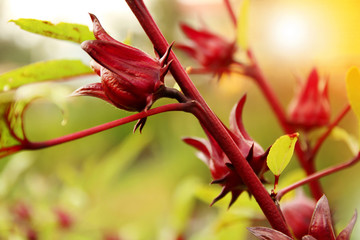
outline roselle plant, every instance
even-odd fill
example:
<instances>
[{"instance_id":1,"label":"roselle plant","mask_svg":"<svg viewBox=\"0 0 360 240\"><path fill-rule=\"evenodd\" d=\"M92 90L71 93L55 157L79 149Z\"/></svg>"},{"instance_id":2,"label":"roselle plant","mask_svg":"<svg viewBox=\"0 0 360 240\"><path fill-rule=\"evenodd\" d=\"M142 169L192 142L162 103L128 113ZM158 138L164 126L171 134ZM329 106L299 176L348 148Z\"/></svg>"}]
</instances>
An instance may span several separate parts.
<instances>
[{"instance_id":1,"label":"roselle plant","mask_svg":"<svg viewBox=\"0 0 360 240\"><path fill-rule=\"evenodd\" d=\"M319 179L354 165L360 160L360 154L356 146L352 159L339 165L331 166L323 170L317 170L315 165L319 150L327 138L336 131L339 123L352 108L360 120L360 71L354 67L349 70L346 80L347 93L349 102L332 120L328 89L328 78L320 75L317 69L313 68L306 79L300 79L294 97L289 104L286 112L273 87L264 74L247 42L245 23L250 1L242 1L239 18L228 0L224 0L224 5L229 14L236 39L229 39L211 31L210 26L198 30L183 22L178 25L188 40L169 44L142 0L125 0L153 45L155 53L155 58L142 50L117 40L108 34L94 13L89 13L93 26L93 32L83 25L66 23L55 24L45 21L30 19L12 20L16 24L28 31L54 38L80 43L83 50L92 58L90 66L75 60L56 60L32 64L6 73L0 76L3 95L10 92L15 94L1 103L1 112L0 157L6 157L21 151L41 149L65 143L132 122L137 121L134 131L144 129L146 119L154 115L172 111L176 111L194 116L205 133L206 139L193 136L184 137L182 141L198 150L197 156L205 162L210 171L212 179L211 183L220 185L222 189L209 204L215 206L230 194L232 198L228 204L229 212L242 195L246 194L257 203L269 225L265 226L253 226L248 230L260 239L349 239L357 217L356 211L349 224L338 235L334 228L334 222L328 201ZM97 97L122 111L137 112L125 117L93 127L45 141L33 141L26 135L25 120L26 111L36 99L45 95L52 96L51 92L35 94L27 98L18 98L16 94L21 86L40 82L61 79L68 80L85 75L98 75L100 81L82 86L68 95L79 98L86 96ZM241 95L230 114L230 126L226 126L208 105L191 78L193 74L209 74L221 81L227 81L220 77L229 74L240 74L252 80L260 90L267 102L272 111L284 133L284 136L273 136L278 139L269 146L262 147L246 130L242 117L246 103L246 95ZM287 186L280 186L284 170L291 160L293 153L296 154L300 166L307 176ZM20 227L28 239L37 239L36 227L29 223L31 214L25 204L16 208L16 216L23 222ZM66 210L54 208L61 230L71 231L76 222ZM174 51L184 52L193 61L194 67L183 66ZM294 189L300 190L306 184L309 188L308 193L301 193L285 201L280 201L283 196ZM174 239L193 239L185 225L177 230ZM163 104L155 103L161 99L170 99L177 102ZM118 235L108 234L104 231L104 239L117 239ZM171 76L175 81L177 86L172 86L165 80ZM60 105L61 101L53 97L51 100ZM309 141L315 131L315 140ZM191 221L190 213L186 221ZM238 57L237 53L241 53L242 57Z\"/></svg>"}]
</instances>

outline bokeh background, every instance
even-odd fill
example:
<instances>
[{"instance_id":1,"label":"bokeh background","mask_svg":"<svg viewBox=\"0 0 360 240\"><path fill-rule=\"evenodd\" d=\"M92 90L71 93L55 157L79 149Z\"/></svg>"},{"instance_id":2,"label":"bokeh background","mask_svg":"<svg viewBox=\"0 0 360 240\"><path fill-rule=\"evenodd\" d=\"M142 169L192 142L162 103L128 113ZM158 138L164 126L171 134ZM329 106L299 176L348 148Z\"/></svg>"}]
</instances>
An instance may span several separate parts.
<instances>
[{"instance_id":1,"label":"bokeh background","mask_svg":"<svg viewBox=\"0 0 360 240\"><path fill-rule=\"evenodd\" d=\"M32 228L40 239L176 239L177 233L185 231L187 239L250 239L244 227L250 224L264 224L258 209L245 194L233 208L227 210L227 198L210 208L211 198L219 192L219 187L209 185L211 177L207 168L195 155L195 151L180 140L185 136L205 136L195 118L188 114L176 112L150 117L142 134L132 132L133 124L129 124L76 141L34 152L22 152L0 160L0 239L25 239L30 230L23 226L19 217L28 214ZM251 0L249 19L249 42L264 72L285 107L292 98L295 87L295 75L304 79L313 67L317 67L322 76L329 76L330 83L329 93L333 117L346 105L345 76L350 66L360 66L360 2L356 0L339 1L281 0L270 1ZM85 24L92 28L88 12L95 13L105 28L111 35L120 40L130 36L133 45L152 54L152 47L125 2L111 0L89 1L0 0L0 73L34 62L53 59L81 59L85 64L91 60L77 44L46 38L22 31L8 20L22 18L33 18L55 22L69 22ZM70 81L51 84L44 87L64 89L65 115L50 101L38 100L33 103L26 113L26 131L31 140L38 141L50 139L123 117L129 114L100 100L88 97L68 98L67 94L82 85L99 80L94 75ZM224 78L219 82L208 75L192 77L195 83L211 107L226 124L232 107L245 92L248 96L244 112L245 127L252 137L265 148L271 145L282 133L267 103L251 80L237 75ZM221 0L146 0L151 12L169 41L184 41L184 36L180 31L178 24L184 22L197 26L204 24L209 28L232 39L235 35L231 22ZM355 208L360 208L359 174L360 166L355 166L321 180L332 207L339 231L347 224ZM318 170L345 161L353 156L346 143L330 138L322 147L317 163ZM358 137L358 124L352 112L339 125L353 136ZM299 166L294 158L284 175L293 176ZM357 223L352 239L360 239L360 228ZM194 65L192 61L179 53L185 66ZM241 0L232 2L236 12L241 4ZM171 101L160 100L157 105L164 104ZM170 86L173 82L170 76L167 82Z\"/></svg>"}]
</instances>

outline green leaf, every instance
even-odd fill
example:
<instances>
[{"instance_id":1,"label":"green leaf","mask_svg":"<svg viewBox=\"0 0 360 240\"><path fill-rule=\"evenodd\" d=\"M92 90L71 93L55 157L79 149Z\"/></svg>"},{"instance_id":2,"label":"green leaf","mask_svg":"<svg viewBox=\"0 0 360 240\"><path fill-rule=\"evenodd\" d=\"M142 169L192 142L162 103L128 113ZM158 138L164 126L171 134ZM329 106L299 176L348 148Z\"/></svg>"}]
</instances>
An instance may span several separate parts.
<instances>
[{"instance_id":1,"label":"green leaf","mask_svg":"<svg viewBox=\"0 0 360 240\"><path fill-rule=\"evenodd\" d=\"M356 138L350 134L344 129L339 127L335 127L332 131L330 137L334 139L335 140L343 141L348 147L352 153L354 155L358 154L359 150L359 146Z\"/></svg>"},{"instance_id":2,"label":"green leaf","mask_svg":"<svg viewBox=\"0 0 360 240\"><path fill-rule=\"evenodd\" d=\"M54 24L48 21L44 21L35 19L24 19L22 18L17 20L12 20L9 22L13 22L17 25L24 30L34 33L53 38L57 39L66 40L78 43L80 43L86 40L91 40L95 39L94 34L89 29L86 25L67 23L62 23Z\"/></svg>"},{"instance_id":3,"label":"green leaf","mask_svg":"<svg viewBox=\"0 0 360 240\"><path fill-rule=\"evenodd\" d=\"M353 67L348 71L346 79L346 84L347 94L350 105L352 109L356 115L359 121L359 127L360 125L360 93L359 95L360 89L360 72L358 68L357 67ZM360 145L359 142L358 145Z\"/></svg>"},{"instance_id":4,"label":"green leaf","mask_svg":"<svg viewBox=\"0 0 360 240\"><path fill-rule=\"evenodd\" d=\"M277 139L270 149L267 159L267 164L272 173L276 176L280 176L280 175L288 164L293 154L294 148L299 135L298 133L296 133L292 134L284 135Z\"/></svg>"},{"instance_id":5,"label":"green leaf","mask_svg":"<svg viewBox=\"0 0 360 240\"><path fill-rule=\"evenodd\" d=\"M238 17L237 30L237 42L241 48L246 49L248 48L248 37L249 13L250 1L248 0L243 0L241 5L240 10Z\"/></svg>"},{"instance_id":6,"label":"green leaf","mask_svg":"<svg viewBox=\"0 0 360 240\"><path fill-rule=\"evenodd\" d=\"M358 119L360 119L360 93L359 95L360 89L360 73L358 68L354 67L348 71L346 79L346 86L348 99L350 104Z\"/></svg>"},{"instance_id":7,"label":"green leaf","mask_svg":"<svg viewBox=\"0 0 360 240\"><path fill-rule=\"evenodd\" d=\"M0 75L0 90L6 91L17 88L23 85L37 82L54 80L67 78L79 76L87 74L93 73L90 67L84 64L79 60L66 60L54 60L36 63L25 66Z\"/></svg>"}]
</instances>

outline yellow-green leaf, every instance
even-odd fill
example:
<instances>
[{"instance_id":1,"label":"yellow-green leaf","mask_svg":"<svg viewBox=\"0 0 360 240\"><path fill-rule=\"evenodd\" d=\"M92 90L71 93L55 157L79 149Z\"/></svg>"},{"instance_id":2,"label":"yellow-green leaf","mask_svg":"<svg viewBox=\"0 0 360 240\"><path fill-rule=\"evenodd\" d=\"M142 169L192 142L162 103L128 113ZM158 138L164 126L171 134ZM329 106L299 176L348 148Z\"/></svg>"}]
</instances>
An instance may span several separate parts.
<instances>
[{"instance_id":1,"label":"yellow-green leaf","mask_svg":"<svg viewBox=\"0 0 360 240\"><path fill-rule=\"evenodd\" d=\"M241 5L240 10L238 17L237 26L237 42L241 48L246 49L248 48L248 35L249 15L249 11L250 1L248 0L243 0Z\"/></svg>"},{"instance_id":2,"label":"yellow-green leaf","mask_svg":"<svg viewBox=\"0 0 360 240\"><path fill-rule=\"evenodd\" d=\"M48 21L44 21L35 19L24 19L23 18L16 20L10 20L24 30L34 33L53 38L57 39L66 40L78 43L80 43L86 40L91 40L95 39L93 32L89 30L88 26L79 24L67 23L61 22L57 24L54 24Z\"/></svg>"},{"instance_id":3,"label":"yellow-green leaf","mask_svg":"<svg viewBox=\"0 0 360 240\"><path fill-rule=\"evenodd\" d=\"M330 137L334 139L335 140L343 141L348 147L354 156L355 155L359 152L359 145L357 139L349 133L344 129L339 127L335 127L332 131Z\"/></svg>"},{"instance_id":4,"label":"yellow-green leaf","mask_svg":"<svg viewBox=\"0 0 360 240\"><path fill-rule=\"evenodd\" d=\"M360 125L360 76L360 72L358 68L357 67L353 67L348 71L346 79L346 84L347 94L350 105L352 109L355 113L358 119Z\"/></svg>"},{"instance_id":5,"label":"yellow-green leaf","mask_svg":"<svg viewBox=\"0 0 360 240\"><path fill-rule=\"evenodd\" d=\"M350 103L352 109L360 121L360 73L358 68L354 67L348 71L346 79L346 86L348 99Z\"/></svg>"},{"instance_id":6,"label":"yellow-green leaf","mask_svg":"<svg viewBox=\"0 0 360 240\"><path fill-rule=\"evenodd\" d=\"M280 176L280 175L283 171L290 161L293 154L295 145L299 135L298 133L296 133L292 134L284 135L277 139L270 149L267 159L267 164L272 173L276 176Z\"/></svg>"},{"instance_id":7,"label":"yellow-green leaf","mask_svg":"<svg viewBox=\"0 0 360 240\"><path fill-rule=\"evenodd\" d=\"M17 88L23 85L37 82L54 80L67 78L79 76L87 74L93 73L90 67L84 64L79 60L52 60L50 61L40 62L28 65L11 71L0 75L0 91L6 91Z\"/></svg>"}]
</instances>

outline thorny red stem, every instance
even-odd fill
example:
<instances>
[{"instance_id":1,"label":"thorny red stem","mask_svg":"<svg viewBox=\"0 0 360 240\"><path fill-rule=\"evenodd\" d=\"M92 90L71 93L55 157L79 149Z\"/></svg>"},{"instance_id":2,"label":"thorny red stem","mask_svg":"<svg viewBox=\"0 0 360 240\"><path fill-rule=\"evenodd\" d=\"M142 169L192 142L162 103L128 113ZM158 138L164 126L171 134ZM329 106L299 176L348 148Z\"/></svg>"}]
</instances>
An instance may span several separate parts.
<instances>
[{"instance_id":1,"label":"thorny red stem","mask_svg":"<svg viewBox=\"0 0 360 240\"><path fill-rule=\"evenodd\" d=\"M287 193L303 185L326 176L342 170L351 166L359 162L360 158L360 151L353 159L345 163L340 164L336 166L331 167L308 176L305 178L299 181L280 190L277 194L276 198L278 201Z\"/></svg>"},{"instance_id":2,"label":"thorny red stem","mask_svg":"<svg viewBox=\"0 0 360 240\"><path fill-rule=\"evenodd\" d=\"M232 7L231 8L231 4L229 0L224 0L225 5L228 12L230 16L231 20L234 25L235 29L237 26L237 19Z\"/></svg>"},{"instance_id":3,"label":"thorny red stem","mask_svg":"<svg viewBox=\"0 0 360 240\"><path fill-rule=\"evenodd\" d=\"M31 141L21 142L23 144L1 149L0 156L3 151L7 155L22 150L32 150L44 148L53 146L78 139L97 133L131 122L140 119L153 115L160 113L171 111L181 111L190 112L195 103L192 101L185 103L176 103L164 105L156 108L145 111L140 112L135 114L100 125L77 132L53 139L41 142L29 142Z\"/></svg>"},{"instance_id":4,"label":"thorny red stem","mask_svg":"<svg viewBox=\"0 0 360 240\"><path fill-rule=\"evenodd\" d=\"M338 115L334 121L328 126L327 130L317 141L315 145L312 150L312 154L310 154L314 157L315 156L322 145L323 143L330 134L332 131L339 123L344 117L351 109L351 107L348 103L344 108Z\"/></svg>"},{"instance_id":5,"label":"thorny red stem","mask_svg":"<svg viewBox=\"0 0 360 240\"><path fill-rule=\"evenodd\" d=\"M245 69L245 74L250 77L252 77L259 87L263 93L274 112L280 124L283 129L287 134L291 134L296 131L288 124L286 116L282 106L281 105L265 77L262 72L251 50L248 50L247 54L251 61L251 65ZM301 147L298 141L295 146L295 151L298 157L298 159L302 167L305 171L307 175L314 174L315 170L313 162L309 161L308 157L305 153L301 148ZM322 197L323 193L322 189L318 181L311 181L309 185L311 192L315 199L319 199Z\"/></svg>"},{"instance_id":6,"label":"thorny red stem","mask_svg":"<svg viewBox=\"0 0 360 240\"><path fill-rule=\"evenodd\" d=\"M290 236L290 233L285 222L275 204L266 190L254 172L221 122L208 106L190 79L185 70L173 52L171 52L169 59L173 61L170 67L170 71L184 93L189 98L194 100L198 103L197 108L194 108L193 114L197 117L201 124L214 138L232 163L236 171L242 179L258 203L264 214L273 228ZM162 56L168 47L168 44L161 32L148 11L142 0L126 0L126 1L156 49Z\"/></svg>"}]
</instances>

